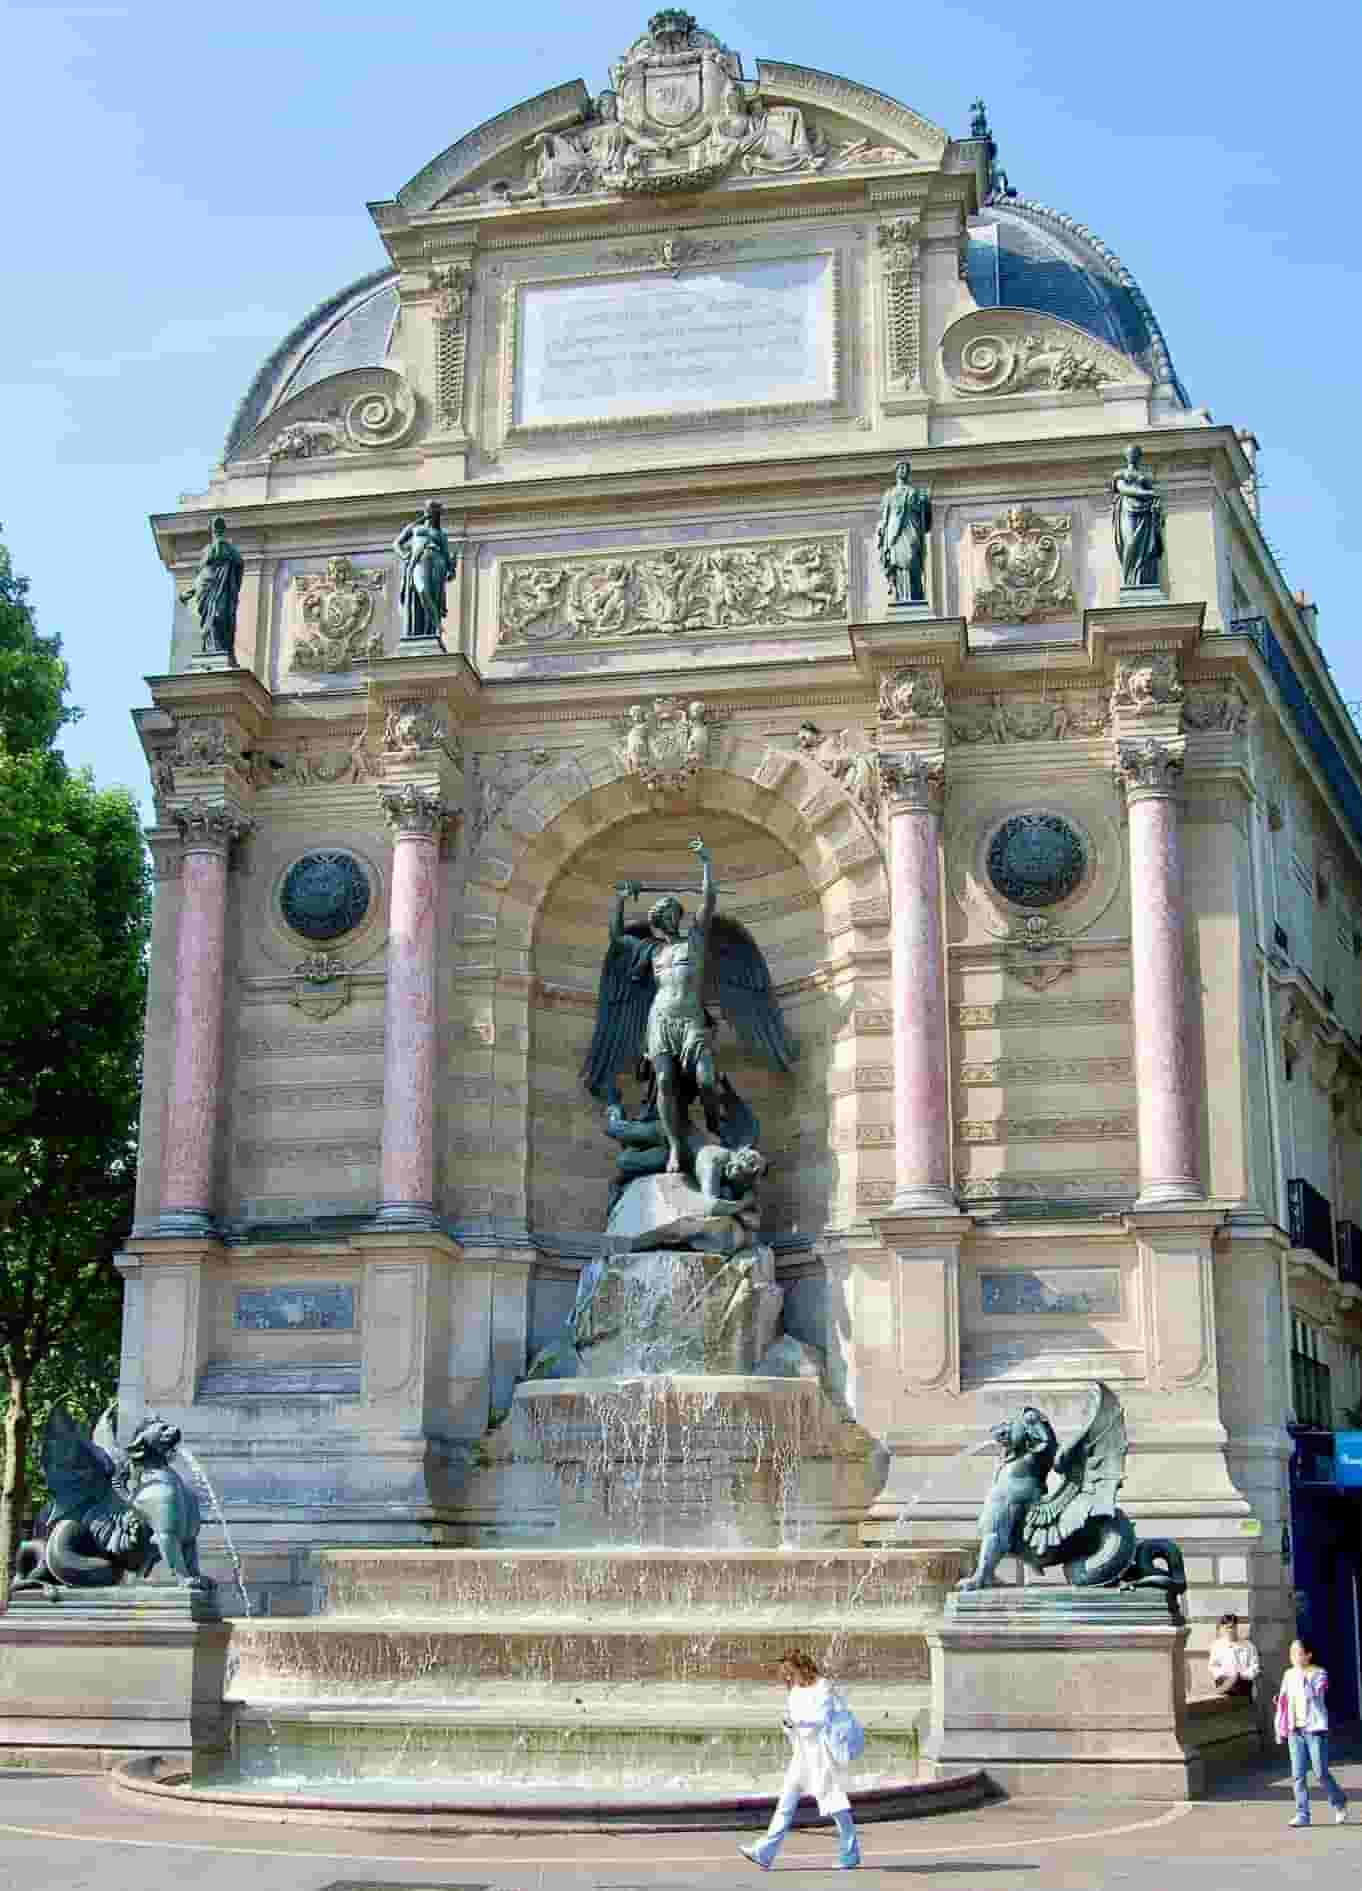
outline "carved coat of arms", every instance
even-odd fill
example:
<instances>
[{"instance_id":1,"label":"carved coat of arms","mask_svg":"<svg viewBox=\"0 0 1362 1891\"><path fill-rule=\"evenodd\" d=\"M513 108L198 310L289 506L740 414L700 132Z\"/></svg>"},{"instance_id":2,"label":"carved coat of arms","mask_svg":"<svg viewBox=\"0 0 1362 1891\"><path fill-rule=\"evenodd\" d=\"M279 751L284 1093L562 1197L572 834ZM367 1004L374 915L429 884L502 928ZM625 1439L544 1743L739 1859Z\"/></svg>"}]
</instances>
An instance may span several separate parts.
<instances>
[{"instance_id":1,"label":"carved coat of arms","mask_svg":"<svg viewBox=\"0 0 1362 1891\"><path fill-rule=\"evenodd\" d=\"M383 633L371 629L376 599L386 583L384 571L357 569L348 557L340 556L329 559L325 574L304 574L295 581L302 603L302 616L315 635L300 638L292 655L292 668L307 671L338 672L367 663L383 652Z\"/></svg>"},{"instance_id":2,"label":"carved coat of arms","mask_svg":"<svg viewBox=\"0 0 1362 1891\"><path fill-rule=\"evenodd\" d=\"M649 705L635 704L621 728L624 734L623 753L627 771L639 777L651 793L664 796L681 792L708 759L711 731L706 705L700 700L685 704L676 698L663 697Z\"/></svg>"},{"instance_id":3,"label":"carved coat of arms","mask_svg":"<svg viewBox=\"0 0 1362 1891\"><path fill-rule=\"evenodd\" d=\"M1060 614L1077 608L1070 568L1071 520L1068 515L1041 516L1024 506L1011 506L999 520L975 521L970 528L979 558L972 613L973 620L1015 623Z\"/></svg>"}]
</instances>

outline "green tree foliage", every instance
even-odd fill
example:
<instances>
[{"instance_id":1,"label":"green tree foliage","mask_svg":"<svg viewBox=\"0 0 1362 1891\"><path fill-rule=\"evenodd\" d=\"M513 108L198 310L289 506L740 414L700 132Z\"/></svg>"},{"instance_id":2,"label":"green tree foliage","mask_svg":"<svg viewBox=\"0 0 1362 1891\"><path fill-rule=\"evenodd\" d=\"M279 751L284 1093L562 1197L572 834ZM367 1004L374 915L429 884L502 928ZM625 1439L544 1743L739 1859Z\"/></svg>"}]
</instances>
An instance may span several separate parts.
<instances>
[{"instance_id":1,"label":"green tree foliage","mask_svg":"<svg viewBox=\"0 0 1362 1891\"><path fill-rule=\"evenodd\" d=\"M59 1398L86 1409L115 1376L121 1291L111 1258L131 1219L150 889L137 809L125 791L98 789L87 772L70 769L52 744L75 713L66 702L67 674L57 638L38 635L22 581L0 546L0 1037L0 1360L6 1391L4 1472L0 1490L0 1580L10 1568L16 1527L28 1508L32 1417Z\"/></svg>"}]
</instances>

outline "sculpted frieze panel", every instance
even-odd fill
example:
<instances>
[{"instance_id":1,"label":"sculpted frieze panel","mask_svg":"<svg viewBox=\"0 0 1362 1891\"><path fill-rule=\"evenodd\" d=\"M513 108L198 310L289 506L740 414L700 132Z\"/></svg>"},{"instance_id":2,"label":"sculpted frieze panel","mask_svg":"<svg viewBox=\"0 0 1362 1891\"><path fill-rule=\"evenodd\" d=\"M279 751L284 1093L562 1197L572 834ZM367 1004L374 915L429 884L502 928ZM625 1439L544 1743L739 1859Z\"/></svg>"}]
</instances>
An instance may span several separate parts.
<instances>
[{"instance_id":1,"label":"sculpted frieze panel","mask_svg":"<svg viewBox=\"0 0 1362 1891\"><path fill-rule=\"evenodd\" d=\"M954 741L967 744L1006 744L1018 742L1088 739L1105 733L1110 721L1108 702L1103 697L1090 693L1065 693L1052 697L1009 696L995 691L986 699L952 699L949 708L949 723Z\"/></svg>"},{"instance_id":2,"label":"sculpted frieze panel","mask_svg":"<svg viewBox=\"0 0 1362 1891\"><path fill-rule=\"evenodd\" d=\"M623 556L594 556L556 562L526 559L504 560L499 572L498 646L572 640L598 640L843 620L848 616L846 540L829 537L661 550Z\"/></svg>"},{"instance_id":3,"label":"sculpted frieze panel","mask_svg":"<svg viewBox=\"0 0 1362 1891\"><path fill-rule=\"evenodd\" d=\"M1069 323L1025 309L998 308L974 311L952 323L941 340L941 364L946 381L960 395L993 395L1043 391L1070 392L1096 390L1107 384L1143 383L1148 380L1136 362Z\"/></svg>"}]
</instances>

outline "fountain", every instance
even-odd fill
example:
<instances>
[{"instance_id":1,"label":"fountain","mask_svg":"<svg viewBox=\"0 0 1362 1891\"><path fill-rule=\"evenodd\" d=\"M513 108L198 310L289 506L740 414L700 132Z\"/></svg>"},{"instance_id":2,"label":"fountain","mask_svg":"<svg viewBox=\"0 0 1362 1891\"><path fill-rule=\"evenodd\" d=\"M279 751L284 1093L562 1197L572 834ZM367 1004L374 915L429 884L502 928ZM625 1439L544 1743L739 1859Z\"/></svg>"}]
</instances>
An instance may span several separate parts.
<instances>
[{"instance_id":1,"label":"fountain","mask_svg":"<svg viewBox=\"0 0 1362 1891\"><path fill-rule=\"evenodd\" d=\"M857 1548L856 1530L876 1492L875 1442L832 1397L815 1349L784 1333L773 1251L760 1240L758 1123L715 1065L703 996L712 994L779 1067L791 1059L760 951L743 929L716 917L708 854L695 842L704 872L696 923L683 933L678 900L659 900L646 925L624 924L622 888L601 983L601 1005L586 1074L620 1150L614 1204L565 1331L534 1365L481 1453L505 1547L443 1550L334 1550L315 1557L320 1609L310 1618L236 1624L227 1681L232 1751L196 1756L190 1771L139 1760L118 1771L118 1791L183 1806L272 1817L290 1808L366 1823L479 1819L516 1827L573 1820L620 1826L764 1824L786 1759L777 1663L790 1645L804 1646L850 1689L872 1739L856 1802L862 1819L973 1802L986 1790L976 1771L928 1784L917 1780L919 1738L928 1711L928 1631L966 1562L959 1552ZM616 1078L646 1051L653 1079L637 1114L624 1114Z\"/></svg>"}]
</instances>

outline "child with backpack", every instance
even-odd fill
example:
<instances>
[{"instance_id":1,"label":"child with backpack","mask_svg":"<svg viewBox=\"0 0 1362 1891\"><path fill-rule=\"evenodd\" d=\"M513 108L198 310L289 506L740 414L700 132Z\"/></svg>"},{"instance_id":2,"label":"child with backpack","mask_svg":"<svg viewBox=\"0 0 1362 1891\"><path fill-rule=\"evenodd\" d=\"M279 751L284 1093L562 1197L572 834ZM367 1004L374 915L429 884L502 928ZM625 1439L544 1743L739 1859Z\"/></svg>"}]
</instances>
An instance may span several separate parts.
<instances>
[{"instance_id":1,"label":"child with backpack","mask_svg":"<svg viewBox=\"0 0 1362 1891\"><path fill-rule=\"evenodd\" d=\"M784 1729L793 1751L766 1836L753 1845L740 1846L742 1854L763 1870L769 1870L786 1833L790 1829L802 1793L815 1796L820 1815L833 1817L839 1836L839 1869L854 1869L862 1862L846 1789L847 1769L863 1748L864 1736L859 1724L810 1656L801 1650L790 1649L780 1663L780 1677L789 1690Z\"/></svg>"}]
</instances>

